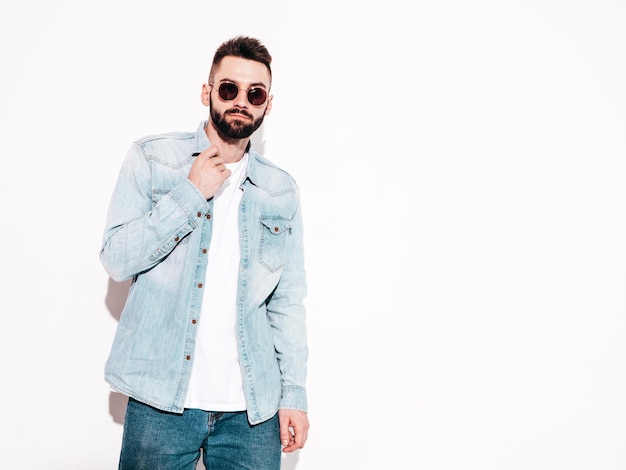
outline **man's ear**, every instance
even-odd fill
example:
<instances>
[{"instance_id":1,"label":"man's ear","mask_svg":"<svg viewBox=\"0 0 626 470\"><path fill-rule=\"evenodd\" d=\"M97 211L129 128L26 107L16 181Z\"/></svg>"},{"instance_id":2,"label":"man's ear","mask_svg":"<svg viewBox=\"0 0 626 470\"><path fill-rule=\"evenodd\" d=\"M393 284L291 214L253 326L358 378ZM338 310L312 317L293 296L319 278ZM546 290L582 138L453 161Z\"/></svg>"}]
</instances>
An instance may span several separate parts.
<instances>
[{"instance_id":1,"label":"man's ear","mask_svg":"<svg viewBox=\"0 0 626 470\"><path fill-rule=\"evenodd\" d=\"M201 100L203 104L203 105L208 106L210 105L210 98L211 86L206 83L203 83L201 93Z\"/></svg>"},{"instance_id":2,"label":"man's ear","mask_svg":"<svg viewBox=\"0 0 626 470\"><path fill-rule=\"evenodd\" d=\"M267 116L270 112L272 108L273 95L269 95L268 98L268 100L265 112L264 111L264 116Z\"/></svg>"}]
</instances>

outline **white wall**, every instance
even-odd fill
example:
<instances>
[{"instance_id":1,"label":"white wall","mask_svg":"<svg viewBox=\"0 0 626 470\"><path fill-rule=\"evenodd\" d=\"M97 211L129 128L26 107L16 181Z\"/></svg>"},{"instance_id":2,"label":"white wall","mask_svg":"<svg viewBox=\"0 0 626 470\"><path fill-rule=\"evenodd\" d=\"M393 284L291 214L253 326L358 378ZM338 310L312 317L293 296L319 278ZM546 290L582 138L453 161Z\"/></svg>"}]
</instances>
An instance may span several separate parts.
<instances>
[{"instance_id":1,"label":"white wall","mask_svg":"<svg viewBox=\"0 0 626 470\"><path fill-rule=\"evenodd\" d=\"M311 353L309 378L311 431L308 446L285 463L289 469L559 470L626 469L626 341L626 217L626 91L626 9L620 0L383 2L329 1L305 2L111 1L11 1L0 3L0 194L2 222L0 365L0 467L10 469L116 469L124 401L110 394L101 376L125 288L111 283L97 260L105 213L118 168L131 141L148 133L193 129L207 114L198 97L215 49L223 40L240 33L261 37L274 56L274 108L260 135L266 155L289 170L300 182L304 200L310 293L308 299Z\"/></svg>"}]
</instances>

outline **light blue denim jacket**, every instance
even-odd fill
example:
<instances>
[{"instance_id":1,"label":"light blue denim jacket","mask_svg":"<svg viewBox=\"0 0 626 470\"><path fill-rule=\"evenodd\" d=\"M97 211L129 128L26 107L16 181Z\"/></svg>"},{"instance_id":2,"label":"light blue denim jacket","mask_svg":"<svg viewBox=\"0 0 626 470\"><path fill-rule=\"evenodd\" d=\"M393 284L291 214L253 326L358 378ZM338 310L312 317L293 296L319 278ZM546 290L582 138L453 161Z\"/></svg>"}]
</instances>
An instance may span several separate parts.
<instances>
[{"instance_id":1,"label":"light blue denim jacket","mask_svg":"<svg viewBox=\"0 0 626 470\"><path fill-rule=\"evenodd\" d=\"M210 147L202 122L195 133L172 133L143 138L133 144L124 162L111 200L100 258L110 277L118 282L132 277L132 285L114 337L112 348L105 366L105 379L113 389L160 409L180 413L186 397L193 360L195 336L200 321L208 250L211 239L213 201L207 201L187 177L194 158L192 154ZM249 159L239 214L241 256L237 300L237 339L241 371L249 421L256 424L272 417L279 408L307 410L305 384L307 354L304 297L306 293L301 212L298 187L292 177L249 148Z\"/></svg>"}]
</instances>

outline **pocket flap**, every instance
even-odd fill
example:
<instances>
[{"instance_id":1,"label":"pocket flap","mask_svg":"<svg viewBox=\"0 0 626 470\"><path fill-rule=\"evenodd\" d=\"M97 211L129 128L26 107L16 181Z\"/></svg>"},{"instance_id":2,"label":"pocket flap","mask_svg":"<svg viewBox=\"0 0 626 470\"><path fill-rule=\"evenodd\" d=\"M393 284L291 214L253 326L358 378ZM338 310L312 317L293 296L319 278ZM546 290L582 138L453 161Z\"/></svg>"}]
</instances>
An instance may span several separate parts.
<instances>
[{"instance_id":1,"label":"pocket flap","mask_svg":"<svg viewBox=\"0 0 626 470\"><path fill-rule=\"evenodd\" d=\"M291 229L292 225L292 221L288 219L279 218L273 217L261 217L260 220L263 225L272 233L278 235L282 233Z\"/></svg>"}]
</instances>

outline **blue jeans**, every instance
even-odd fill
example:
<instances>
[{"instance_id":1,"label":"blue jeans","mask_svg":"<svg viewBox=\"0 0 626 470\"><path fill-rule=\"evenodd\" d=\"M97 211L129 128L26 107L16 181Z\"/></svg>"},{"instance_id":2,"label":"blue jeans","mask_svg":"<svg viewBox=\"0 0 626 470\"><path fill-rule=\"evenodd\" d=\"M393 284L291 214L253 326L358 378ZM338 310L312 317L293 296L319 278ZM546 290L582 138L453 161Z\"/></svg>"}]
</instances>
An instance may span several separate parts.
<instances>
[{"instance_id":1,"label":"blue jeans","mask_svg":"<svg viewBox=\"0 0 626 470\"><path fill-rule=\"evenodd\" d=\"M277 414L271 419L256 425L249 425L246 412L211 412L195 409L185 409L182 415L161 411L130 398L128 403L124 425L123 438L119 466L119 470L194 470L203 450L203 462L207 470L280 470L281 446L279 436L279 423Z\"/></svg>"}]
</instances>

